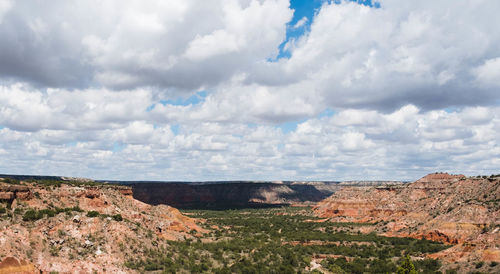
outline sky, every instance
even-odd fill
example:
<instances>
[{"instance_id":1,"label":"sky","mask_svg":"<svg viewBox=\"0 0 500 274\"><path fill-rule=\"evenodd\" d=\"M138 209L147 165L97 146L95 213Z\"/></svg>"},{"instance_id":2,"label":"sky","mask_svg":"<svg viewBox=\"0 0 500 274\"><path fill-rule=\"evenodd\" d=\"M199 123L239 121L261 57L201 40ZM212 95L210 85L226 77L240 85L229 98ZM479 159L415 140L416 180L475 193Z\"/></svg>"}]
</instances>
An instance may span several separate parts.
<instances>
[{"instance_id":1,"label":"sky","mask_svg":"<svg viewBox=\"0 0 500 274\"><path fill-rule=\"evenodd\" d=\"M500 0L347 1L337 0L246 0L70 1L0 0L0 173L50 175L129 180L413 180L432 172L446 172L470 175L500 173L500 27Z\"/></svg>"}]
</instances>

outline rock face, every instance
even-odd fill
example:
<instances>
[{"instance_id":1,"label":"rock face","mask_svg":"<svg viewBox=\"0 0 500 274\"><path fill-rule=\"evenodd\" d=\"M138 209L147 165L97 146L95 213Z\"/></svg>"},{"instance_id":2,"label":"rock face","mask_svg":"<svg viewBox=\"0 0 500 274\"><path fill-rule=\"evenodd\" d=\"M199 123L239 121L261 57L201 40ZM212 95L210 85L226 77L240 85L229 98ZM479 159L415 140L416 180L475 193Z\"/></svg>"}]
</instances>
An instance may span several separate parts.
<instances>
[{"instance_id":1,"label":"rock face","mask_svg":"<svg viewBox=\"0 0 500 274\"><path fill-rule=\"evenodd\" d=\"M0 201L9 202L7 203L12 203L14 199L18 198L21 199L26 199L30 198L31 194L29 187L22 185L21 185L0 184Z\"/></svg>"},{"instance_id":2,"label":"rock face","mask_svg":"<svg viewBox=\"0 0 500 274\"><path fill-rule=\"evenodd\" d=\"M0 274L9 274L13 273L22 274L32 274L37 273L35 266L23 260L19 261L16 259L12 257L7 257L2 261L0 263Z\"/></svg>"},{"instance_id":3,"label":"rock face","mask_svg":"<svg viewBox=\"0 0 500 274\"><path fill-rule=\"evenodd\" d=\"M186 183L138 182L129 184L133 187L134 198L149 204L167 204L179 208L241 208L274 206L279 205L310 204L314 204L326 198L336 191L347 186L373 185L396 184L401 184L398 182L221 182L199 183Z\"/></svg>"},{"instance_id":4,"label":"rock face","mask_svg":"<svg viewBox=\"0 0 500 274\"><path fill-rule=\"evenodd\" d=\"M317 204L314 210L317 216L340 222L364 222L375 223L374 229L381 234L388 236L423 238L455 245L454 247L431 256L451 261L464 261L468 259L487 261L500 261L500 177L478 178L468 178L462 175L451 175L444 173L437 173L428 175L412 183L403 186L379 187L345 188Z\"/></svg>"},{"instance_id":5,"label":"rock face","mask_svg":"<svg viewBox=\"0 0 500 274\"><path fill-rule=\"evenodd\" d=\"M63 184L59 187L39 185L32 183L23 183L26 185L9 185L0 183L0 193L7 197L6 193L13 193L15 199L0 200L0 206L3 213L0 213L0 262L0 273L30 273L31 269L47 273L53 271L64 273L90 273L95 272L129 273L130 269L124 266L125 260L140 257L143 252L165 242L160 239L177 240L193 237L190 234L203 232L194 220L181 214L177 209L166 205L152 206L134 199L130 187L112 185L84 186L75 186ZM42 212L40 216L29 215L29 211ZM25 193L30 195L18 195Z\"/></svg>"}]
</instances>

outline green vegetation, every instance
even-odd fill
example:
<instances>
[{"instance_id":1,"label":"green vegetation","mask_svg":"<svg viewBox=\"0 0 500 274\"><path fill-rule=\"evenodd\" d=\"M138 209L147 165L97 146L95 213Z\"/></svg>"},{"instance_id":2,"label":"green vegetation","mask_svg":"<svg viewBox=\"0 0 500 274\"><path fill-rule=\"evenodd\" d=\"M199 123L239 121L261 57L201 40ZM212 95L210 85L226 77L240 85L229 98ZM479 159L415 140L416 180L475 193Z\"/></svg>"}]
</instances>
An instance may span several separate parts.
<instances>
[{"instance_id":1,"label":"green vegetation","mask_svg":"<svg viewBox=\"0 0 500 274\"><path fill-rule=\"evenodd\" d=\"M29 209L25 211L23 217L23 221L35 221L41 219L45 217L53 217L60 213L67 212L85 212L77 206L69 208L61 208L55 207L47 209L35 210L37 209ZM102 214L96 211L88 211L85 216L92 218L96 217L107 218L111 218L116 221L124 221L123 217L119 214L114 215ZM23 212L21 208L16 208L15 213L20 214ZM1 207L0 212L1 214Z\"/></svg>"},{"instance_id":2,"label":"green vegetation","mask_svg":"<svg viewBox=\"0 0 500 274\"><path fill-rule=\"evenodd\" d=\"M310 271L311 262L319 263L323 269L336 273L377 273L396 272L398 265L403 264L403 254L420 257L426 253L436 252L449 247L442 244L425 240L386 237L378 236L373 233L367 234L359 233L360 224L347 223L313 222L318 218L313 217L310 208L288 207L284 208L211 211L196 210L184 211L191 217L207 219L205 226L213 232L196 238L183 241L168 241L168 246L149 249L137 259L130 258L126 266L140 271L185 272L198 273L203 272L226 273L294 273ZM414 264L414 268L425 273L433 273L439 269L440 263L434 260L420 260Z\"/></svg>"},{"instance_id":3,"label":"green vegetation","mask_svg":"<svg viewBox=\"0 0 500 274\"><path fill-rule=\"evenodd\" d=\"M92 217L97 217L101 214L99 212L95 211L88 211L86 215L88 217L94 218Z\"/></svg>"},{"instance_id":4,"label":"green vegetation","mask_svg":"<svg viewBox=\"0 0 500 274\"><path fill-rule=\"evenodd\" d=\"M397 269L396 273L399 274L417 274L415 267L412 262L409 255L406 255L403 261L399 267Z\"/></svg>"},{"instance_id":5,"label":"green vegetation","mask_svg":"<svg viewBox=\"0 0 500 274\"><path fill-rule=\"evenodd\" d=\"M65 212L80 212L84 211L77 206L74 207L66 208L60 208L56 207L53 209L43 209L39 210L33 209L29 209L25 211L23 217L23 221L35 221L41 219L46 216L49 217L53 217L60 213ZM18 208L16 208L16 210L21 210Z\"/></svg>"},{"instance_id":6,"label":"green vegetation","mask_svg":"<svg viewBox=\"0 0 500 274\"><path fill-rule=\"evenodd\" d=\"M123 221L123 217L119 214L114 215L102 214L96 211L88 211L86 215L88 217L94 218L95 217L107 218L109 217L116 221Z\"/></svg>"},{"instance_id":7,"label":"green vegetation","mask_svg":"<svg viewBox=\"0 0 500 274\"><path fill-rule=\"evenodd\" d=\"M12 178L3 178L3 182L9 184L20 184L20 181L16 179Z\"/></svg>"},{"instance_id":8,"label":"green vegetation","mask_svg":"<svg viewBox=\"0 0 500 274\"><path fill-rule=\"evenodd\" d=\"M115 214L117 215L113 215L112 218L116 221L123 221L123 216L122 218L121 214Z\"/></svg>"},{"instance_id":9,"label":"green vegetation","mask_svg":"<svg viewBox=\"0 0 500 274\"><path fill-rule=\"evenodd\" d=\"M91 181L86 181L66 180L53 180L45 179L43 180L39 179L37 180L27 180L27 182L32 183L34 183L38 185L49 187L59 187L64 184L66 185L75 186L96 186L105 185L102 183Z\"/></svg>"}]
</instances>

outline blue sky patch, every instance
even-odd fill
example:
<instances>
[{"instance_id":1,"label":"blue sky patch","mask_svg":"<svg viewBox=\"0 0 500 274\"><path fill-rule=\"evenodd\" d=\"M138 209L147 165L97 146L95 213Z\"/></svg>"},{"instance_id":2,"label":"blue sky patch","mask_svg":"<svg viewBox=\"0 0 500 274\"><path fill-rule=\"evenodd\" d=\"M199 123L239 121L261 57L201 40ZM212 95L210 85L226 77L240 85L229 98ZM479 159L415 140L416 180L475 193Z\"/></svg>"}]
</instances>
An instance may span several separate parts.
<instances>
[{"instance_id":1,"label":"blue sky patch","mask_svg":"<svg viewBox=\"0 0 500 274\"><path fill-rule=\"evenodd\" d=\"M288 133L296 130L298 124L303 122L307 119L303 119L296 121L292 121L284 123L281 124L277 126L277 127L281 129L284 134L286 134Z\"/></svg>"},{"instance_id":2,"label":"blue sky patch","mask_svg":"<svg viewBox=\"0 0 500 274\"><path fill-rule=\"evenodd\" d=\"M187 98L179 97L174 100L163 100L159 101L164 105L168 105L167 104L179 106L195 105L204 102L205 99L207 95L207 91L203 90L198 92Z\"/></svg>"},{"instance_id":3,"label":"blue sky patch","mask_svg":"<svg viewBox=\"0 0 500 274\"><path fill-rule=\"evenodd\" d=\"M115 142L113 143L112 152L120 152L124 150L127 145L120 142Z\"/></svg>"},{"instance_id":4,"label":"blue sky patch","mask_svg":"<svg viewBox=\"0 0 500 274\"><path fill-rule=\"evenodd\" d=\"M318 115L318 118L326 117L330 117L333 116L336 112L329 108L327 108Z\"/></svg>"},{"instance_id":5,"label":"blue sky patch","mask_svg":"<svg viewBox=\"0 0 500 274\"><path fill-rule=\"evenodd\" d=\"M303 35L307 31L309 31L311 23L316 12L326 0L311 0L307 1L299 0L290 0L290 7L294 10L294 14L292 19L287 26L286 40L280 44L279 49L279 53L276 59L285 58L290 58L290 52L285 50L284 49L285 45L292 39L296 39ZM304 18L307 18L307 21L301 26L295 28L298 22Z\"/></svg>"},{"instance_id":6,"label":"blue sky patch","mask_svg":"<svg viewBox=\"0 0 500 274\"><path fill-rule=\"evenodd\" d=\"M66 147L76 147L76 146L78 142L76 141L72 141L70 142L65 144Z\"/></svg>"},{"instance_id":7,"label":"blue sky patch","mask_svg":"<svg viewBox=\"0 0 500 274\"><path fill-rule=\"evenodd\" d=\"M459 110L459 108L455 107L448 107L443 110L448 113L458 112Z\"/></svg>"},{"instance_id":8,"label":"blue sky patch","mask_svg":"<svg viewBox=\"0 0 500 274\"><path fill-rule=\"evenodd\" d=\"M171 105L180 106L195 105L204 102L205 99L208 94L208 92L204 90L196 93L187 98L181 97L177 97L176 99L162 100L158 101L163 105ZM155 107L156 103L154 103L146 108L147 113L148 112L152 111Z\"/></svg>"},{"instance_id":9,"label":"blue sky patch","mask_svg":"<svg viewBox=\"0 0 500 274\"><path fill-rule=\"evenodd\" d=\"M170 128L172 132L173 132L175 136L179 135L180 128L179 124L172 124L174 125L170 125Z\"/></svg>"},{"instance_id":10,"label":"blue sky patch","mask_svg":"<svg viewBox=\"0 0 500 274\"><path fill-rule=\"evenodd\" d=\"M310 27L313 20L314 16L325 2L330 3L341 4L342 0L310 0L306 1L302 0L290 0L290 7L294 10L294 14L292 19L287 26L286 38L279 46L279 53L275 60L267 60L272 62L282 58L291 58L291 53L285 49L286 44L293 39L297 39L310 30ZM374 0L346 0L348 1L355 2L361 5L377 8L381 7L379 2ZM303 24L299 24L297 23L302 20L305 20Z\"/></svg>"}]
</instances>

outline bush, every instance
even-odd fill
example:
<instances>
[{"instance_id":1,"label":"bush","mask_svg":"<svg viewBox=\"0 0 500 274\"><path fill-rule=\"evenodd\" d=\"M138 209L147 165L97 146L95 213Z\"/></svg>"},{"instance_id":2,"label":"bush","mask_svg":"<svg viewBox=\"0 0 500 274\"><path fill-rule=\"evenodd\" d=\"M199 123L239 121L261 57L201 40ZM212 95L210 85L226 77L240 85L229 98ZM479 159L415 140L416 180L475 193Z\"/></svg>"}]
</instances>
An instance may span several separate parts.
<instances>
[{"instance_id":1,"label":"bush","mask_svg":"<svg viewBox=\"0 0 500 274\"><path fill-rule=\"evenodd\" d=\"M0 214L3 214L7 212L7 210L5 208L1 207L0 208Z\"/></svg>"},{"instance_id":2,"label":"bush","mask_svg":"<svg viewBox=\"0 0 500 274\"><path fill-rule=\"evenodd\" d=\"M476 263L475 267L476 269L481 268L484 264L485 263L481 261L481 262Z\"/></svg>"},{"instance_id":3,"label":"bush","mask_svg":"<svg viewBox=\"0 0 500 274\"><path fill-rule=\"evenodd\" d=\"M123 219L121 215L119 214L115 214L117 215L113 215L112 218L116 221L122 221Z\"/></svg>"},{"instance_id":4,"label":"bush","mask_svg":"<svg viewBox=\"0 0 500 274\"><path fill-rule=\"evenodd\" d=\"M75 206L70 209L73 211L80 212L84 212L83 211L79 206Z\"/></svg>"},{"instance_id":5,"label":"bush","mask_svg":"<svg viewBox=\"0 0 500 274\"><path fill-rule=\"evenodd\" d=\"M37 211L32 209L29 210L24 213L23 217L23 221L35 221L40 219L44 216Z\"/></svg>"},{"instance_id":6,"label":"bush","mask_svg":"<svg viewBox=\"0 0 500 274\"><path fill-rule=\"evenodd\" d=\"M38 210L30 209L25 212L23 216L23 221L33 221L38 220L44 217L45 216L49 217L53 217L62 212L80 211L82 210L77 207L69 208L57 208L53 209L44 209Z\"/></svg>"},{"instance_id":7,"label":"bush","mask_svg":"<svg viewBox=\"0 0 500 274\"><path fill-rule=\"evenodd\" d=\"M94 218L92 217L97 217L101 214L99 212L95 211L88 211L86 215L88 217Z\"/></svg>"},{"instance_id":8,"label":"bush","mask_svg":"<svg viewBox=\"0 0 500 274\"><path fill-rule=\"evenodd\" d=\"M398 274L416 274L418 273L415 268L411 260L409 254L408 256L407 254L402 263L398 268L396 272Z\"/></svg>"},{"instance_id":9,"label":"bush","mask_svg":"<svg viewBox=\"0 0 500 274\"><path fill-rule=\"evenodd\" d=\"M20 181L18 179L10 178L4 178L3 181L8 184L20 184Z\"/></svg>"}]
</instances>

